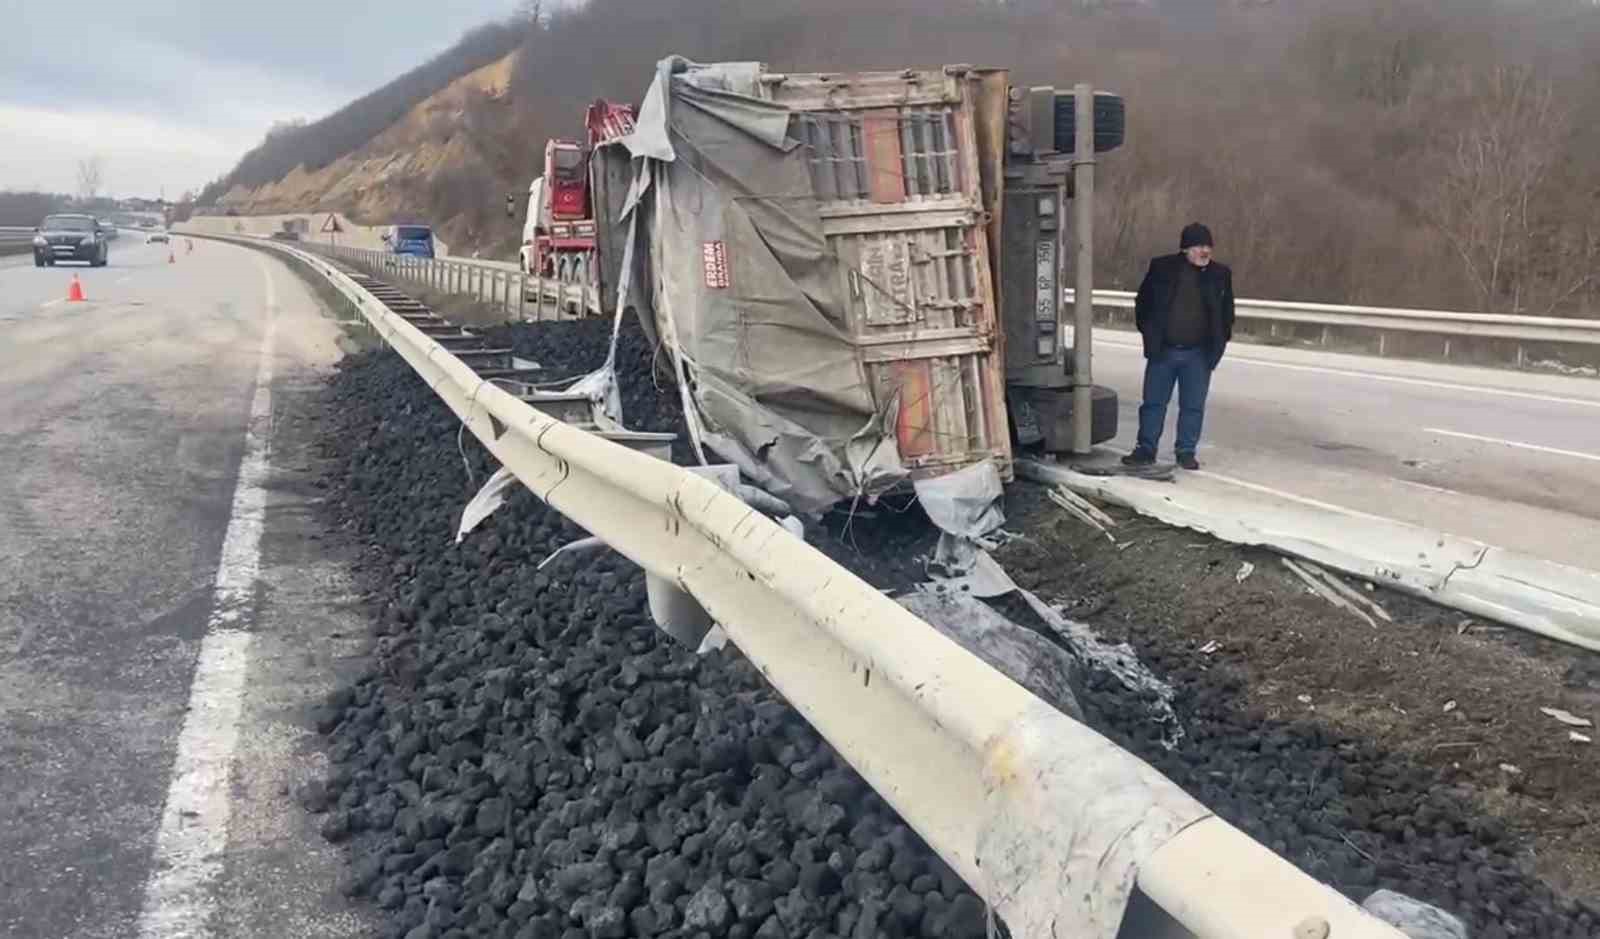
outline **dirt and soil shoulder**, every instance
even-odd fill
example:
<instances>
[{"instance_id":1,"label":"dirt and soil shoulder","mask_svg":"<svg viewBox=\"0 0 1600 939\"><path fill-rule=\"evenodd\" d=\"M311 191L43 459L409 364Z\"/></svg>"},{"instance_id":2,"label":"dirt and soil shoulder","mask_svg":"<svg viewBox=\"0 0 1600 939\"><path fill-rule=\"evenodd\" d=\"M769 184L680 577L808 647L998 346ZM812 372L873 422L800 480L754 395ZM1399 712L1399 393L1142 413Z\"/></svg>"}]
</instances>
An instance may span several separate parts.
<instances>
[{"instance_id":1,"label":"dirt and soil shoulder","mask_svg":"<svg viewBox=\"0 0 1600 939\"><path fill-rule=\"evenodd\" d=\"M1037 486L1013 486L1008 499L1009 529L1025 534L998 553L1015 580L1111 639L1126 640L1168 680L1231 688L1229 705L1246 721L1312 727L1386 751L1426 780L1420 791L1451 795L1480 814L1482 834L1503 835L1526 867L1568 897L1600 898L1600 750L1569 735L1592 735L1592 728L1570 728L1540 710L1555 707L1592 720L1600 711L1600 657L1387 591L1372 592L1394 619L1375 628L1309 592L1273 553L1236 546L1114 509L1114 541L1063 513ZM1415 838L1418 825L1408 821L1398 830L1401 841ZM1347 774L1341 787L1351 796L1365 789ZM1240 581L1241 568L1248 562L1254 573Z\"/></svg>"}]
</instances>

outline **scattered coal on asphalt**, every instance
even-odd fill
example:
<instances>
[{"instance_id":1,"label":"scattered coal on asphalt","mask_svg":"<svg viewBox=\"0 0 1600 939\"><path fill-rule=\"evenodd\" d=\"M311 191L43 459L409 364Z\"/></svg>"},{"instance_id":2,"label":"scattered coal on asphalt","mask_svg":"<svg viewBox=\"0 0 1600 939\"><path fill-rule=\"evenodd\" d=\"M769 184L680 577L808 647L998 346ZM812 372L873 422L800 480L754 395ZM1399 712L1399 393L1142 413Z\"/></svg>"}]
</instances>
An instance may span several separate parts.
<instances>
[{"instance_id":1,"label":"scattered coal on asphalt","mask_svg":"<svg viewBox=\"0 0 1600 939\"><path fill-rule=\"evenodd\" d=\"M353 842L348 890L392 911L395 937L753 937L984 936L984 906L733 649L699 658L678 648L649 622L641 571L611 552L559 559L541 572L533 569L551 550L586 534L522 490L462 544L451 541L459 509L495 467L469 434L458 452L456 420L396 355L378 352L347 359L328 388L326 445L338 469L328 477L330 519L366 548L362 576L376 600L377 649L366 675L331 698L317 718L331 748L333 772L301 795L329 838ZM1139 646L1147 664L1174 686L1187 736L1168 750L1139 700L1108 674L1085 667L1078 697L1091 724L1166 773L1225 818L1358 902L1380 887L1416 896L1464 918L1476 937L1588 937L1600 934L1600 915L1587 905L1559 898L1524 870L1520 845L1493 819L1475 816L1443 777L1312 724L1252 715L1239 682L1200 667L1182 650ZM507 327L494 336L557 375L578 375L604 360L611 324L592 320ZM675 390L659 388L653 352L635 323L623 331L617 366L629 427L683 433ZM914 519L894 513L895 563L861 561L876 543L868 517L815 530L832 555L884 587L904 586L917 570L904 556L921 539ZM1019 623L1031 619L1023 604L1001 605Z\"/></svg>"}]
</instances>

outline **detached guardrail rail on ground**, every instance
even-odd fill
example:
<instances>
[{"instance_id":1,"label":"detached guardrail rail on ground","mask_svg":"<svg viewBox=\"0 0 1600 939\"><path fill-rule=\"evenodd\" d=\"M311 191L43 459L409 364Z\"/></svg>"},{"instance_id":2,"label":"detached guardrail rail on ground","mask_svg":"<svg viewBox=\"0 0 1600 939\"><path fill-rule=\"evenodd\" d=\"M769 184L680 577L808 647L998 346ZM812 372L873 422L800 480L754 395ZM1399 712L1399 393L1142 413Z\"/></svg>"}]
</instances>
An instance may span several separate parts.
<instances>
[{"instance_id":1,"label":"detached guardrail rail on ground","mask_svg":"<svg viewBox=\"0 0 1600 939\"><path fill-rule=\"evenodd\" d=\"M298 246L310 252L358 266L376 275L394 277L441 292L470 296L500 308L512 319L519 321L553 319L597 315L601 312L598 292L594 287L527 275L516 263L451 257L427 258L307 241Z\"/></svg>"},{"instance_id":2,"label":"detached guardrail rail on ground","mask_svg":"<svg viewBox=\"0 0 1600 939\"><path fill-rule=\"evenodd\" d=\"M1236 317L1242 321L1322 326L1322 344L1328 344L1330 330L1337 328L1356 328L1378 330L1378 355L1387 354L1387 333L1429 334L1446 338L1445 357L1449 358L1449 339L1475 338L1506 340L1517 342L1516 365L1525 365L1524 343L1582 347L1592 352L1600 345L1600 319L1586 319L1455 312L1363 306L1344 306L1306 302L1236 299ZM1095 290L1092 299L1096 308L1125 314L1131 323L1136 294L1128 291ZM1074 299L1073 289L1064 291L1067 303Z\"/></svg>"},{"instance_id":3,"label":"detached guardrail rail on ground","mask_svg":"<svg viewBox=\"0 0 1600 939\"><path fill-rule=\"evenodd\" d=\"M537 496L655 576L669 579L697 600L781 693L1019 936L1111 939L1118 934L1133 882L1191 934L1209 939L1403 939L1402 935L1214 815L1154 769L1046 703L710 480L549 417L486 380L324 258L281 243L236 240L296 257L328 281L443 400L496 458Z\"/></svg>"}]
</instances>

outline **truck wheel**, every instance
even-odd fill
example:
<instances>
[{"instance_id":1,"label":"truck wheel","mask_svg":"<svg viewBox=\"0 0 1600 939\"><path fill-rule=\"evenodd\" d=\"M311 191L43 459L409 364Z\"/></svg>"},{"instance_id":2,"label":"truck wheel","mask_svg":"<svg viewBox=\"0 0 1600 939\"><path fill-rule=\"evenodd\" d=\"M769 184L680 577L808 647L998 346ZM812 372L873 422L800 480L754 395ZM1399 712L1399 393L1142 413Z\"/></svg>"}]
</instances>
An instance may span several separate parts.
<instances>
[{"instance_id":1,"label":"truck wheel","mask_svg":"<svg viewBox=\"0 0 1600 939\"><path fill-rule=\"evenodd\" d=\"M1095 385L1092 390L1091 419L1091 440L1093 444L1099 444L1117 436L1119 416L1118 397L1115 390L1105 386Z\"/></svg>"}]
</instances>

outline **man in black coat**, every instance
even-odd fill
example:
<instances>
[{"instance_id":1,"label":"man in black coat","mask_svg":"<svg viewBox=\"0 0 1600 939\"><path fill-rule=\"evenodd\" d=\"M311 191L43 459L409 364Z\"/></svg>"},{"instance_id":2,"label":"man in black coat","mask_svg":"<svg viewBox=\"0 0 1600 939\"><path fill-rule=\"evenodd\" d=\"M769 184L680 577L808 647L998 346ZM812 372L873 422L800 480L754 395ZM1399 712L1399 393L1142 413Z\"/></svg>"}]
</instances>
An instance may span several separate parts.
<instances>
[{"instance_id":1,"label":"man in black coat","mask_svg":"<svg viewBox=\"0 0 1600 939\"><path fill-rule=\"evenodd\" d=\"M1200 469L1196 458L1211 373L1221 360L1234 323L1234 295L1230 268L1212 259L1214 242L1209 228L1197 222L1182 229L1179 253L1153 258L1135 299L1136 325L1142 336L1146 366L1136 448L1122 462L1136 467L1154 463L1174 385L1178 387L1179 407L1175 450L1178 465L1189 470Z\"/></svg>"}]
</instances>

